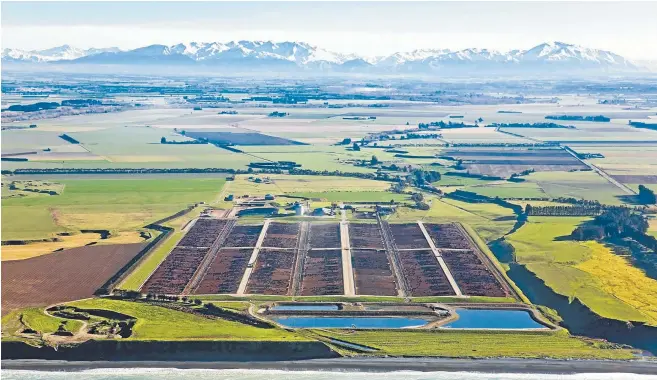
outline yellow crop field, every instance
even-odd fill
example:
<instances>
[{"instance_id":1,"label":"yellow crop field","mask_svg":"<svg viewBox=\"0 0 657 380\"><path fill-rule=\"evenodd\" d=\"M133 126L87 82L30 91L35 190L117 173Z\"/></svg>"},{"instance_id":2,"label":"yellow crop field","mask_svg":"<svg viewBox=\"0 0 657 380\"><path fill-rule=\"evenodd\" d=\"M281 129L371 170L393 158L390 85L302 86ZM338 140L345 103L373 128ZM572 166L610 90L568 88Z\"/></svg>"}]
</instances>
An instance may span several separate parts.
<instances>
[{"instance_id":1,"label":"yellow crop field","mask_svg":"<svg viewBox=\"0 0 657 380\"><path fill-rule=\"evenodd\" d=\"M657 281L647 277L643 271L633 266L624 258L614 254L605 246L596 242L588 242L584 244L591 249L592 255L591 259L579 264L577 268L586 272L597 278L603 289L617 298L630 305L645 315L648 322L653 325L657 325Z\"/></svg>"}]
</instances>

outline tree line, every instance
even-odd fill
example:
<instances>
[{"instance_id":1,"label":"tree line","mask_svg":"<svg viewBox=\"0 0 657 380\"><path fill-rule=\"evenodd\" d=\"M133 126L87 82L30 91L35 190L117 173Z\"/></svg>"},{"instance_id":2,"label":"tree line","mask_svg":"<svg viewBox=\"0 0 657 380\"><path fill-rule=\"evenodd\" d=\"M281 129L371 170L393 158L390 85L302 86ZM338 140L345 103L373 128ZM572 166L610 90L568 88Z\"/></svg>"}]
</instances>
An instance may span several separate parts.
<instances>
[{"instance_id":1,"label":"tree line","mask_svg":"<svg viewBox=\"0 0 657 380\"><path fill-rule=\"evenodd\" d=\"M525 208L525 213L529 216L599 216L603 211L603 207L600 205L585 205L563 206L532 206L531 204L527 204Z\"/></svg>"}]
</instances>

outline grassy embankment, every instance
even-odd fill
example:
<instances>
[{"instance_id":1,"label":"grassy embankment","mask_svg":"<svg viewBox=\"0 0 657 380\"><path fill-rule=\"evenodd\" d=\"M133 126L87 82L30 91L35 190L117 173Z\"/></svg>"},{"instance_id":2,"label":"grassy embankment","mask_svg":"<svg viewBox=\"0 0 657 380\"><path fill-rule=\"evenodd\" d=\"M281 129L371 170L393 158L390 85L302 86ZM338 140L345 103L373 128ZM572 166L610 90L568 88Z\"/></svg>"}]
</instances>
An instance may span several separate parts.
<instances>
[{"instance_id":1,"label":"grassy embankment","mask_svg":"<svg viewBox=\"0 0 657 380\"><path fill-rule=\"evenodd\" d=\"M317 334L371 347L380 350L376 355L431 357L466 357L477 358L500 357L533 358L628 359L635 357L631 350L613 348L605 343L571 337L566 331L524 332L431 330L407 330L387 331L381 330L348 332L333 330L320 330Z\"/></svg>"},{"instance_id":2,"label":"grassy embankment","mask_svg":"<svg viewBox=\"0 0 657 380\"><path fill-rule=\"evenodd\" d=\"M308 341L318 337L333 337L346 341L373 347L379 351L370 355L456 357L582 358L594 359L630 359L634 356L631 350L615 348L605 343L571 337L564 331L526 332L507 332L439 330L373 330L369 331L321 330L292 332L277 328L263 329L229 321L209 319L191 314L151 305L126 301L102 299L90 299L68 303L73 306L84 309L106 309L129 315L137 319L132 335L128 340L182 341L186 340L249 341ZM22 310L30 326L41 332L53 332L59 326L61 319L47 316L38 309ZM16 339L9 334L19 329L17 320L18 311L4 317L2 321L4 340ZM237 311L244 311L249 304L237 302L219 303L216 305ZM67 329L74 331L80 328L80 322L68 321Z\"/></svg>"},{"instance_id":3,"label":"grassy embankment","mask_svg":"<svg viewBox=\"0 0 657 380\"><path fill-rule=\"evenodd\" d=\"M235 322L218 319L210 319L192 314L137 302L103 299L88 299L69 303L69 305L84 309L106 309L129 315L137 319L130 340L219 340L252 341L304 341L308 339L279 328L267 329L259 328Z\"/></svg>"},{"instance_id":4,"label":"grassy embankment","mask_svg":"<svg viewBox=\"0 0 657 380\"><path fill-rule=\"evenodd\" d=\"M25 327L20 323L19 319L22 314L23 318L25 325L34 330L43 333L52 333L58 330L58 328L62 322L66 322L66 328L70 331L78 331L82 325L82 322L77 320L70 320L56 317L52 317L44 313L43 309L39 308L29 308L26 309L14 311L2 317L2 324L3 338L5 334L9 335L22 330Z\"/></svg>"},{"instance_id":5,"label":"grassy embankment","mask_svg":"<svg viewBox=\"0 0 657 380\"><path fill-rule=\"evenodd\" d=\"M574 227L588 219L571 217L530 217L528 223L506 239L514 246L517 263L524 265L557 293L573 298L577 298L594 312L603 317L626 321L639 321L657 326L657 281L646 276L643 271L635 267L624 258L615 254L606 246L595 241L581 242L560 239L570 234Z\"/></svg>"}]
</instances>

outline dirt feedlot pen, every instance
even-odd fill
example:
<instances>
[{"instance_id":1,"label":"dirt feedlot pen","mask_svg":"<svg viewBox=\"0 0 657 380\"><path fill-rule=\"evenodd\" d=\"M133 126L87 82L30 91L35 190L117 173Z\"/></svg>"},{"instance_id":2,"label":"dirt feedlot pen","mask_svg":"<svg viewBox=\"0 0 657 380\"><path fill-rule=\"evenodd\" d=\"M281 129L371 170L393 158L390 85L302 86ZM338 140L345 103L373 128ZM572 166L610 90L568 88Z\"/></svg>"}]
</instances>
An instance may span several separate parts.
<instances>
[{"instance_id":1,"label":"dirt feedlot pen","mask_svg":"<svg viewBox=\"0 0 657 380\"><path fill-rule=\"evenodd\" d=\"M381 221L377 224L347 223L345 228L337 223L287 223L266 221L265 225L235 225L236 220L201 218L192 227L187 234L144 284L141 291L162 294L215 294L320 295L344 295L347 287L345 281L353 281L356 295L419 296L453 296L457 295L502 297L509 296L511 292L502 275L458 224L426 224L420 223L389 224ZM352 265L344 265L343 258L347 258Z\"/></svg>"}]
</instances>

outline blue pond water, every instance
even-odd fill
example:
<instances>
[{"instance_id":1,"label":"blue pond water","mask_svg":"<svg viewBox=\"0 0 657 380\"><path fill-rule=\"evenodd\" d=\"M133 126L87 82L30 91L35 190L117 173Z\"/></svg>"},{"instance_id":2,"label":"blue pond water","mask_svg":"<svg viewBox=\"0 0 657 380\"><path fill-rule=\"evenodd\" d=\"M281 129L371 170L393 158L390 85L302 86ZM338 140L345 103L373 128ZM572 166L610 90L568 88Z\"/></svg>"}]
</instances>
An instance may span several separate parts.
<instances>
[{"instance_id":1,"label":"blue pond water","mask_svg":"<svg viewBox=\"0 0 657 380\"><path fill-rule=\"evenodd\" d=\"M493 329L528 329L545 328L545 326L537 322L530 316L529 312L521 310L503 310L469 309L456 309L456 313L459 315L459 319L443 326L443 328L470 328Z\"/></svg>"},{"instance_id":2,"label":"blue pond water","mask_svg":"<svg viewBox=\"0 0 657 380\"><path fill-rule=\"evenodd\" d=\"M289 310L296 311L335 311L339 310L338 305L329 304L317 305L296 305L284 304L280 304L274 306L270 308L270 310L277 311L285 311Z\"/></svg>"},{"instance_id":3,"label":"blue pond water","mask_svg":"<svg viewBox=\"0 0 657 380\"><path fill-rule=\"evenodd\" d=\"M284 317L273 317L272 319L281 324L287 327L296 328L352 328L352 327L365 329L369 328L384 329L391 329L424 326L429 320L418 318L379 317L317 317L295 316L286 316Z\"/></svg>"}]
</instances>

